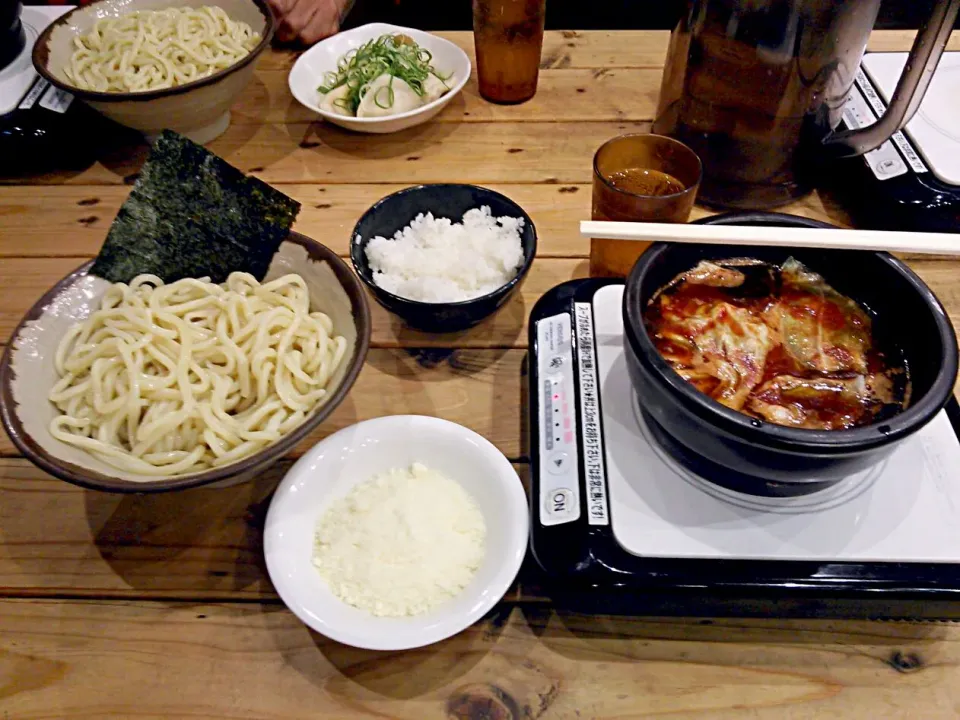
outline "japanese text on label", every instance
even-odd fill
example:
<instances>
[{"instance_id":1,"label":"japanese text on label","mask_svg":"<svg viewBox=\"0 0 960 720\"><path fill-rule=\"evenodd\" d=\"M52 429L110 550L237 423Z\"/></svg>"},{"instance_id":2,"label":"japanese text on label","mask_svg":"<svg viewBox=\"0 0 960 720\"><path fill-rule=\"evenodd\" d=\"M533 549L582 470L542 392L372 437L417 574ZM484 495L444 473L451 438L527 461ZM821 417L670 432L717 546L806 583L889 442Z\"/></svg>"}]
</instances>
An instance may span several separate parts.
<instances>
[{"instance_id":1,"label":"japanese text on label","mask_svg":"<svg viewBox=\"0 0 960 720\"><path fill-rule=\"evenodd\" d=\"M593 525L605 525L609 523L606 493L606 482L599 410L598 386L595 354L592 305L587 303L575 303L576 333L577 337L581 416L581 432L583 447L585 479L587 494L588 522Z\"/></svg>"}]
</instances>

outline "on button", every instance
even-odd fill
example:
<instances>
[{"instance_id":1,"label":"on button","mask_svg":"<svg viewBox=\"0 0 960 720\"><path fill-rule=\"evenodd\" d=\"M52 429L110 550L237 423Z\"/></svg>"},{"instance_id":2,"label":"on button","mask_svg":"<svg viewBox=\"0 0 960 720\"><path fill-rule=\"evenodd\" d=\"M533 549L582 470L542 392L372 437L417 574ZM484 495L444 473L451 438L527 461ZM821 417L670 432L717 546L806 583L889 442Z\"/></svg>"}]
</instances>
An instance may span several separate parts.
<instances>
[{"instance_id":1,"label":"on button","mask_svg":"<svg viewBox=\"0 0 960 720\"><path fill-rule=\"evenodd\" d=\"M555 518L561 518L568 517L574 514L576 510L573 493L568 489L562 488L548 491L544 497L544 503L547 514Z\"/></svg>"}]
</instances>

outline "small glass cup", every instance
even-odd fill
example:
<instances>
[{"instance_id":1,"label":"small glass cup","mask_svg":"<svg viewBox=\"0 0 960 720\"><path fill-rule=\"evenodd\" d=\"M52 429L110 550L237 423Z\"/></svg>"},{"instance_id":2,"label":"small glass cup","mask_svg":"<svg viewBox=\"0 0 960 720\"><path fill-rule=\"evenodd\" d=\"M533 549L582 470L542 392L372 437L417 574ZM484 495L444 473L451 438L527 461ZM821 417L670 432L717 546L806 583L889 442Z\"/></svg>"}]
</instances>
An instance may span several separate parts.
<instances>
[{"instance_id":1,"label":"small glass cup","mask_svg":"<svg viewBox=\"0 0 960 720\"><path fill-rule=\"evenodd\" d=\"M473 19L479 90L482 97L490 102L506 104L521 103L533 97L536 93L544 30L546 0L473 0Z\"/></svg>"},{"instance_id":2,"label":"small glass cup","mask_svg":"<svg viewBox=\"0 0 960 720\"><path fill-rule=\"evenodd\" d=\"M702 175L701 159L689 148L675 139L653 134L631 134L613 138L600 147L594 156L593 171L592 219L601 221L686 222L691 212ZM596 277L624 277L629 273L637 259L651 244L637 241L591 238L590 275Z\"/></svg>"}]
</instances>

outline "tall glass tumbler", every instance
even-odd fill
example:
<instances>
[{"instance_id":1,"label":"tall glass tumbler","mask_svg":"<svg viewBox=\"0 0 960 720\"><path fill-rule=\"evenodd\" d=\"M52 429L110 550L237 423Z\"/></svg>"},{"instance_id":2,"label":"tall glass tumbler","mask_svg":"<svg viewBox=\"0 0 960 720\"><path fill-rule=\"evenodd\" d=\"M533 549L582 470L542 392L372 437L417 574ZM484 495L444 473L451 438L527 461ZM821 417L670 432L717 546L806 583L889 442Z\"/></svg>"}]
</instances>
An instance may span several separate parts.
<instances>
[{"instance_id":1,"label":"tall glass tumbler","mask_svg":"<svg viewBox=\"0 0 960 720\"><path fill-rule=\"evenodd\" d=\"M521 103L533 97L536 93L544 30L546 0L473 0L473 21L480 95L488 101L503 104Z\"/></svg>"}]
</instances>

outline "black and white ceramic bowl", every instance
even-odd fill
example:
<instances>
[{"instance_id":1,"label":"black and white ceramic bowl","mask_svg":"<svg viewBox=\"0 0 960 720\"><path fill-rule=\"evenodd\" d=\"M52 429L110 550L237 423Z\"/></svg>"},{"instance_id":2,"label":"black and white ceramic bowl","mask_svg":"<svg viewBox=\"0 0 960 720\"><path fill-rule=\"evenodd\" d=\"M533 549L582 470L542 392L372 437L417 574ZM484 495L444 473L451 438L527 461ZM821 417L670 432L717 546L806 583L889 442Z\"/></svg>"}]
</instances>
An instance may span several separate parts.
<instances>
[{"instance_id":1,"label":"black and white ceramic bowl","mask_svg":"<svg viewBox=\"0 0 960 720\"><path fill-rule=\"evenodd\" d=\"M433 184L410 187L383 198L365 212L354 228L350 249L351 260L357 273L383 307L402 318L411 327L429 332L444 333L463 330L475 325L498 310L521 285L535 258L537 245L536 229L529 215L516 203L500 193L478 186L463 184ZM494 217L508 216L525 220L521 235L523 261L515 276L499 288L483 296L459 302L428 303L401 297L377 286L366 255L366 244L376 236L391 238L423 212L459 222L466 211L488 205Z\"/></svg>"}]
</instances>

